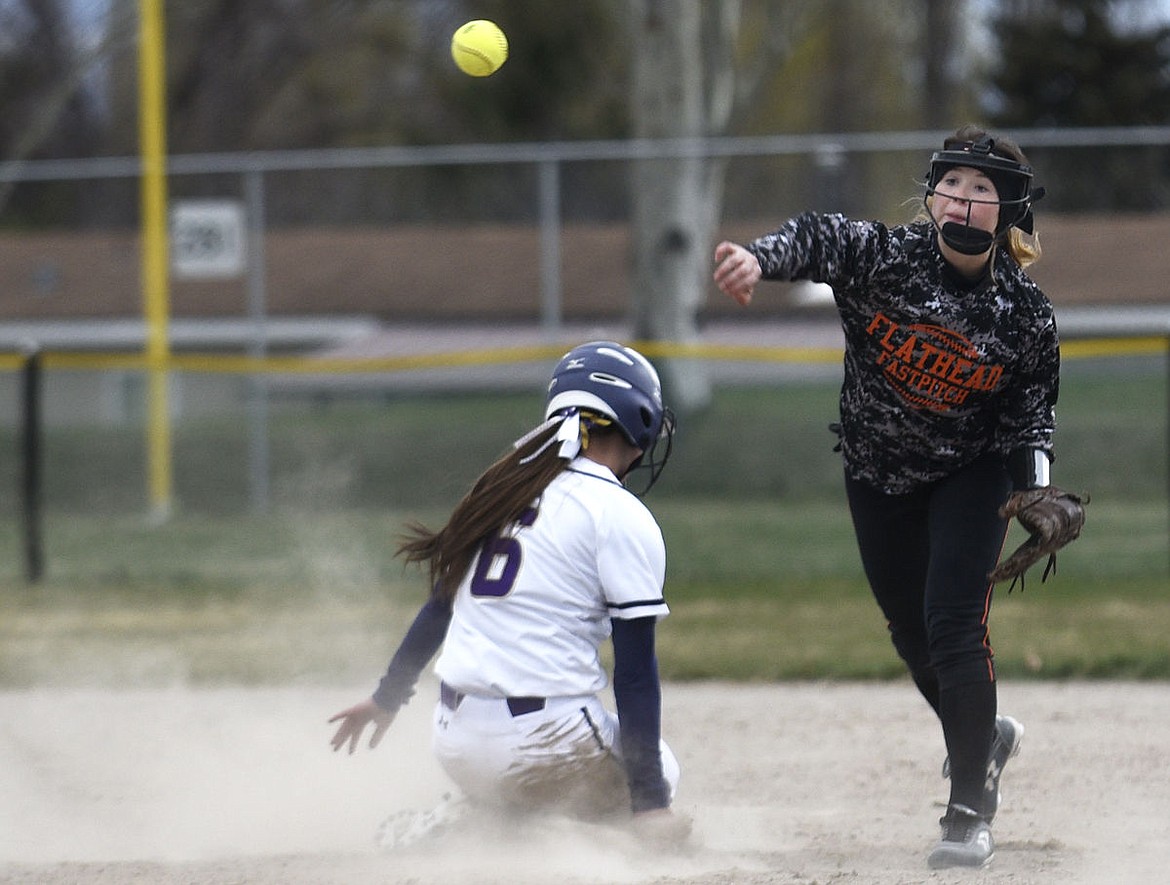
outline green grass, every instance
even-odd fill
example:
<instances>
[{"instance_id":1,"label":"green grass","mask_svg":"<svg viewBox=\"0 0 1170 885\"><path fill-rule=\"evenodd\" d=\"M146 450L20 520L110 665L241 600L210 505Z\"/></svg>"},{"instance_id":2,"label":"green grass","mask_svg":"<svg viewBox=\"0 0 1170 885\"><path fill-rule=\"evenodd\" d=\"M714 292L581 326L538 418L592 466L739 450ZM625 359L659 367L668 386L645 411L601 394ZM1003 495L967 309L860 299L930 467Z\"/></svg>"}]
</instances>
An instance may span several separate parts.
<instances>
[{"instance_id":1,"label":"green grass","mask_svg":"<svg viewBox=\"0 0 1170 885\"><path fill-rule=\"evenodd\" d=\"M54 517L48 526L52 552L46 579L29 586L9 567L0 584L0 686L94 681L118 685L237 681L256 683L372 679L379 673L423 595L423 579L391 557L394 537L405 514L352 512L275 517L180 517L160 526L133 518ZM840 506L678 499L655 506L669 546L667 595L673 612L660 629L660 662L665 678L746 680L887 678L901 674L881 618L862 579L846 515ZM1150 504L1139 507L1095 506L1085 536L1061 555L1059 573L1044 585L1034 573L1024 592L999 593L991 622L1001 673L1030 677L1170 677L1170 601L1165 510ZM3 525L2 541L15 545L14 525Z\"/></svg>"},{"instance_id":2,"label":"green grass","mask_svg":"<svg viewBox=\"0 0 1170 885\"><path fill-rule=\"evenodd\" d=\"M845 508L834 502L792 504L701 502L669 502L656 507L668 543L672 617L661 626L663 671L674 678L768 679L885 677L901 674L880 614L864 582ZM1091 503L1085 535L1058 556L1058 573L1042 584L1039 567L1030 575L1023 590L998 589L992 619L992 639L1001 673L1027 677L1118 676L1170 678L1170 652L1163 631L1170 627L1170 521L1164 501L1130 505Z\"/></svg>"},{"instance_id":3,"label":"green grass","mask_svg":"<svg viewBox=\"0 0 1170 885\"><path fill-rule=\"evenodd\" d=\"M246 420L183 422L175 430L177 513L161 525L146 518L141 430L103 426L50 431L45 459L45 577L35 585L24 579L21 521L13 495L0 505L0 686L47 684L284 683L351 680L373 684L423 595L423 579L392 557L396 534L408 516L437 524L483 466L531 424L539 398L511 395L400 398L275 409L271 420L273 509L265 515L249 512ZM738 680L892 678L903 673L861 574L841 488L840 464L826 426L836 416L835 384L808 383L721 391L704 414L685 416L673 461L648 501L662 524L668 547L668 596L673 612L660 629L660 666L669 679L716 678ZM1001 673L1023 678L1170 677L1170 507L1166 498L1166 374L1154 365L1093 371L1071 366L1061 400L1057 480L1092 494L1085 534L1059 556L1059 573L1043 585L1034 573L1023 592L997 594L991 633ZM11 458L1 461L0 480L12 489L17 477Z\"/></svg>"},{"instance_id":4,"label":"green grass","mask_svg":"<svg viewBox=\"0 0 1170 885\"><path fill-rule=\"evenodd\" d=\"M533 424L542 404L538 394L408 395L273 404L268 428L271 502L276 509L336 511L363 509L445 508L455 501L484 466ZM837 415L837 383L804 383L720 389L703 413L682 416L672 463L653 494L656 501L698 497L729 500L840 501L840 464L828 426ZM1058 413L1056 480L1072 488L1090 491L1095 500L1165 500L1170 490L1167 477L1167 372L1158 360L1092 366L1076 361L1067 368ZM44 442L44 505L49 512L134 515L146 509L145 431L126 424L51 429ZM197 515L241 514L249 511L250 420L241 414L179 421L173 426L174 502L178 510ZM17 488L19 464L15 458L0 459L0 489ZM16 515L17 498L0 495L0 517ZM19 449L10 429L0 429L0 448L13 453Z\"/></svg>"}]
</instances>

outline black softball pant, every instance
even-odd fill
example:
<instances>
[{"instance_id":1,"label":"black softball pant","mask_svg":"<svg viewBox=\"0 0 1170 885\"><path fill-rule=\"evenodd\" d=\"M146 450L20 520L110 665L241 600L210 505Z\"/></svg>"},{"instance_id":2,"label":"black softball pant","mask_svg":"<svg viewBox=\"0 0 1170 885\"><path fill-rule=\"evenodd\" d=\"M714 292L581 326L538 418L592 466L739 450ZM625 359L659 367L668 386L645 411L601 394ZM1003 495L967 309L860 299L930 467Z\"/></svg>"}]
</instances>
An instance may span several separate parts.
<instances>
[{"instance_id":1,"label":"black softball pant","mask_svg":"<svg viewBox=\"0 0 1170 885\"><path fill-rule=\"evenodd\" d=\"M987 578L1002 550L1008 524L997 512L1010 493L1010 480L1001 458L986 455L948 477L904 495L889 495L847 477L846 488L863 567L874 596L887 619L894 646L915 677L931 677L943 686L995 680L987 628L992 586Z\"/></svg>"},{"instance_id":2,"label":"black softball pant","mask_svg":"<svg viewBox=\"0 0 1170 885\"><path fill-rule=\"evenodd\" d=\"M939 716L952 763L951 801L981 810L983 782L996 714L995 670L987 625L993 589L987 577L1002 551L1008 524L997 512L1011 491L1011 481L1001 458L986 455L949 476L904 495L889 495L846 477L846 489L863 567L873 594L887 620L893 644L921 693Z\"/></svg>"}]
</instances>

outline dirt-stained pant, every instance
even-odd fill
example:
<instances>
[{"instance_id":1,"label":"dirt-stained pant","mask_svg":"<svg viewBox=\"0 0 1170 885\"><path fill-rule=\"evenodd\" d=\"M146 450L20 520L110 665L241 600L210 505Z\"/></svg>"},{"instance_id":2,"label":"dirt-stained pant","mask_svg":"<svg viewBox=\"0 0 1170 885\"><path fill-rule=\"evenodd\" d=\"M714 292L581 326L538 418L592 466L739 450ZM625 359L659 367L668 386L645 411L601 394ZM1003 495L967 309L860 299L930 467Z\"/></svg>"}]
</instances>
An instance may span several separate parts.
<instances>
[{"instance_id":1,"label":"dirt-stained pant","mask_svg":"<svg viewBox=\"0 0 1170 885\"><path fill-rule=\"evenodd\" d=\"M453 710L449 703L439 702L434 712L432 746L438 762L471 801L517 811L554 810L589 821L630 814L630 794L620 752L618 716L605 709L597 696L545 698L540 709L533 709L501 699L463 695ZM676 758L664 742L660 745L664 773L673 799L681 773Z\"/></svg>"}]
</instances>

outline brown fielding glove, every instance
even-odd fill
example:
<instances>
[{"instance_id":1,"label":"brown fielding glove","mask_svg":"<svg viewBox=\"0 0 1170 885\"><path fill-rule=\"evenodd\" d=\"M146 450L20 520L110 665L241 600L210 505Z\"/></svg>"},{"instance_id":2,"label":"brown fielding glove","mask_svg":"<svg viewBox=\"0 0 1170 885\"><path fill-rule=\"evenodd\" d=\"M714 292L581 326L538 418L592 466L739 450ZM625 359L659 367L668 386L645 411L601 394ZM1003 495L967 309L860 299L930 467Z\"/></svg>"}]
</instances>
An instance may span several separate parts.
<instances>
[{"instance_id":1,"label":"brown fielding glove","mask_svg":"<svg viewBox=\"0 0 1170 885\"><path fill-rule=\"evenodd\" d=\"M992 583L1012 579L1009 594L1019 580L1022 591L1024 573L1041 558L1048 556L1049 560L1042 576L1042 583L1055 569L1055 553L1078 537L1084 523L1084 505L1089 500L1054 486L1038 488L1013 492L999 511L1000 515L1008 520L1015 516L1030 535L1013 553L999 564L988 576Z\"/></svg>"}]
</instances>

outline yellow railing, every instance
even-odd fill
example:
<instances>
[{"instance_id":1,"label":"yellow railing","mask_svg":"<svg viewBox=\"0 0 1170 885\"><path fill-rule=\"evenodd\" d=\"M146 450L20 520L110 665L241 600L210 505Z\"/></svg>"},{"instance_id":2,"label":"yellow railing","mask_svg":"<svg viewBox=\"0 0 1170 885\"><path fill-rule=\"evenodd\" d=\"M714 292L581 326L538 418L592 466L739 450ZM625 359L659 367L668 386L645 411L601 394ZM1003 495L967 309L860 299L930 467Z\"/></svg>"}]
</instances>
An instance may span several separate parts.
<instances>
[{"instance_id":1,"label":"yellow railing","mask_svg":"<svg viewBox=\"0 0 1170 885\"><path fill-rule=\"evenodd\" d=\"M255 356L208 353L170 353L165 362L170 371L218 374L345 374L406 372L428 369L499 365L560 358L565 349L564 344L501 348L437 351L432 353L376 357ZM838 363L842 356L841 348L689 344L642 340L631 344L651 358L671 358L731 362L789 363ZM1146 336L1130 338L1078 339L1062 343L1062 357L1067 360L1089 358L1153 355L1170 351L1170 336ZM43 368L63 370L149 370L155 365L147 354L138 352L112 353L45 351L41 356ZM24 365L28 354L0 353L0 370L17 370Z\"/></svg>"}]
</instances>

